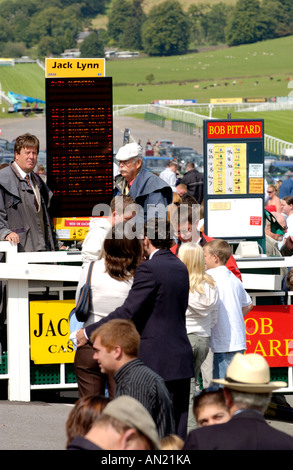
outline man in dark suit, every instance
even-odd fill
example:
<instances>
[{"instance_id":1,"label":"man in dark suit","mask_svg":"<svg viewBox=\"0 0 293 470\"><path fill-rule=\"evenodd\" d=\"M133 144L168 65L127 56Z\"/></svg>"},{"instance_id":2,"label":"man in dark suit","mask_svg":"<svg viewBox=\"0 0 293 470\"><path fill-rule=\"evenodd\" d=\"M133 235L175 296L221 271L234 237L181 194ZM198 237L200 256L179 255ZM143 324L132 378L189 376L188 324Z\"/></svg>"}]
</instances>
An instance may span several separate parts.
<instances>
[{"instance_id":1,"label":"man in dark suit","mask_svg":"<svg viewBox=\"0 0 293 470\"><path fill-rule=\"evenodd\" d=\"M78 347L86 343L92 332L104 322L114 318L121 318L132 319L141 337L139 352L139 358L150 368L163 378L170 393L173 403L176 431L182 438L186 438L190 379L193 375L193 356L185 325L185 314L188 302L189 288L189 278L187 268L169 249L172 244L169 222L162 219L151 219L145 224L144 250L148 260L139 265L135 274L133 284L128 296L123 305L110 314L104 319L77 332L77 343Z\"/></svg>"},{"instance_id":2,"label":"man in dark suit","mask_svg":"<svg viewBox=\"0 0 293 470\"><path fill-rule=\"evenodd\" d=\"M293 450L293 438L287 434L273 428L265 421L264 414L269 404L272 391L288 385L284 382L270 382L270 370L268 364L263 356L256 354L245 354L237 353L228 367L225 379L213 379L214 382L224 385L224 392L226 403L230 412L231 418L228 422L204 427L191 431L188 435L183 448L185 450Z\"/></svg>"}]
</instances>

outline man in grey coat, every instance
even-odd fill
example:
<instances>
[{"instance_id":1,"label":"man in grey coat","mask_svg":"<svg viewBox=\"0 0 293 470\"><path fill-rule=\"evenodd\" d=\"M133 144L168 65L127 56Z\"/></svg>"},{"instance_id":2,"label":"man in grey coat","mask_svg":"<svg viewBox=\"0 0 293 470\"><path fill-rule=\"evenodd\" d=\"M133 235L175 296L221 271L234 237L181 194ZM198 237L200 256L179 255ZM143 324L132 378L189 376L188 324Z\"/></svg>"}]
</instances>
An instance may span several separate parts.
<instances>
[{"instance_id":1,"label":"man in grey coat","mask_svg":"<svg viewBox=\"0 0 293 470\"><path fill-rule=\"evenodd\" d=\"M29 134L25 134L16 138L14 149L14 161L7 167L0 171L0 241L7 240L11 243L18 245L18 251L34 252L35 251L54 251L58 249L58 246L54 231L52 222L48 211L50 204L52 193L41 178L33 170L37 163L37 158L39 150L39 141L36 136Z\"/></svg>"}]
</instances>

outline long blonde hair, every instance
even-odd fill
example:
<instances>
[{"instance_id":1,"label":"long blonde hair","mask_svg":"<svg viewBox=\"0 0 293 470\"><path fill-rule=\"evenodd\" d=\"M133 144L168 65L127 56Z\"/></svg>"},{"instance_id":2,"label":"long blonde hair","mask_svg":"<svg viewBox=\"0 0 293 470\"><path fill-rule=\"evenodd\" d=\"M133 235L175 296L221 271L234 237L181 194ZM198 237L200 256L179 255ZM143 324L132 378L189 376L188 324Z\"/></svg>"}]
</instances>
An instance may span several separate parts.
<instances>
[{"instance_id":1,"label":"long blonde hair","mask_svg":"<svg viewBox=\"0 0 293 470\"><path fill-rule=\"evenodd\" d=\"M212 277L205 272L205 263L203 250L201 246L196 243L192 242L188 242L181 245L179 249L178 256L181 261L186 265L189 274L190 290L192 292L196 291L199 293L204 293L204 283L206 282L214 288L216 287L216 284Z\"/></svg>"}]
</instances>

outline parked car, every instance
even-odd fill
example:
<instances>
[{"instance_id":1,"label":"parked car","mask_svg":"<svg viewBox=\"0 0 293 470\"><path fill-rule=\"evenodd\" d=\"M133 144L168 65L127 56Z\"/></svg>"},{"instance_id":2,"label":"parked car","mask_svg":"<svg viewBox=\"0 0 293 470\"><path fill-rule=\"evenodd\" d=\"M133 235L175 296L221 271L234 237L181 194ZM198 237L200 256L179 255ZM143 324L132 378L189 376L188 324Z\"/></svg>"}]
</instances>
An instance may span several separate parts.
<instances>
[{"instance_id":1,"label":"parked car","mask_svg":"<svg viewBox=\"0 0 293 470\"><path fill-rule=\"evenodd\" d=\"M148 170L151 171L157 175L159 175L166 167L168 162L173 160L173 158L171 157L156 157L150 156L152 157L143 157L143 167Z\"/></svg>"},{"instance_id":2,"label":"parked car","mask_svg":"<svg viewBox=\"0 0 293 470\"><path fill-rule=\"evenodd\" d=\"M174 143L170 140L166 139L162 139L158 141L159 146L162 147L170 147L174 146Z\"/></svg>"},{"instance_id":3,"label":"parked car","mask_svg":"<svg viewBox=\"0 0 293 470\"><path fill-rule=\"evenodd\" d=\"M189 162L194 162L195 166L195 168L200 172L204 172L203 156L201 155L195 150L191 147L173 147L172 150L172 156L177 160L179 168L180 173L185 173L186 171L186 164Z\"/></svg>"},{"instance_id":4,"label":"parked car","mask_svg":"<svg viewBox=\"0 0 293 470\"><path fill-rule=\"evenodd\" d=\"M182 155L186 156L190 153L192 155L199 153L191 147L181 146L175 146L171 148L171 152L173 157L180 161Z\"/></svg>"},{"instance_id":5,"label":"parked car","mask_svg":"<svg viewBox=\"0 0 293 470\"><path fill-rule=\"evenodd\" d=\"M282 180L286 179L288 175L293 175L293 161L285 161L275 160L271 162L268 170L267 177L268 182L272 182L278 179L278 180Z\"/></svg>"}]
</instances>

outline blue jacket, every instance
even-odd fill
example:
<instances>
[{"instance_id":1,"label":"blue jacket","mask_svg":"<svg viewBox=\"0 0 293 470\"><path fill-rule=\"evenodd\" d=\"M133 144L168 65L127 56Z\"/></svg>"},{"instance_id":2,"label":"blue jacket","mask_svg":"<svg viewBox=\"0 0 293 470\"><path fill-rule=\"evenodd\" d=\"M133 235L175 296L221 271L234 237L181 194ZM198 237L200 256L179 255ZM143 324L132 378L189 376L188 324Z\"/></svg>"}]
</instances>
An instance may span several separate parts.
<instances>
[{"instance_id":1,"label":"blue jacket","mask_svg":"<svg viewBox=\"0 0 293 470\"><path fill-rule=\"evenodd\" d=\"M166 217L167 211L167 205L172 204L173 194L172 188L160 178L151 172L142 168L131 186L128 194L142 207L144 214L144 219L153 218L155 214L155 208L161 205L165 213L163 217ZM122 194L126 185L126 181L121 175L117 175L115 179L115 191L114 196L117 195Z\"/></svg>"}]
</instances>

